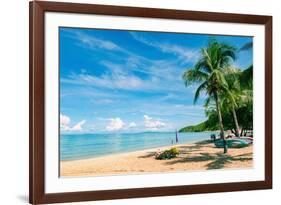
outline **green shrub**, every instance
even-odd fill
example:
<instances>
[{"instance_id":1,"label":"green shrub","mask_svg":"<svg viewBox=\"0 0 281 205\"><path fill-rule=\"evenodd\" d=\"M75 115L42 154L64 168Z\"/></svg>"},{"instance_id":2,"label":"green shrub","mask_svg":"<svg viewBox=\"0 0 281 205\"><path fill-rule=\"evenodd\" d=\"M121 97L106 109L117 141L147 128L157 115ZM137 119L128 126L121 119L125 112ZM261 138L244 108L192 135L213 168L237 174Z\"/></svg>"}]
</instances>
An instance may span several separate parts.
<instances>
[{"instance_id":1,"label":"green shrub","mask_svg":"<svg viewBox=\"0 0 281 205\"><path fill-rule=\"evenodd\" d=\"M179 155L179 150L176 148L171 148L171 149L163 151L163 152L156 155L156 159L162 160L163 159L169 159L174 158Z\"/></svg>"}]
</instances>

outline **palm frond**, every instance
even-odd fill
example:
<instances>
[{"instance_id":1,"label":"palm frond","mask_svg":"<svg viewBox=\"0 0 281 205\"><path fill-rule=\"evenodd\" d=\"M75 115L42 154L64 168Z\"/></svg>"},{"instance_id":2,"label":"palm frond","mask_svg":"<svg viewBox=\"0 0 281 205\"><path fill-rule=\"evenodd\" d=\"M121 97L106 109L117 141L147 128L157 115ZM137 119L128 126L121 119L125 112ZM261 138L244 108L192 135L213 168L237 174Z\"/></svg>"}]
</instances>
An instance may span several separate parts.
<instances>
[{"instance_id":1,"label":"palm frond","mask_svg":"<svg viewBox=\"0 0 281 205\"><path fill-rule=\"evenodd\" d=\"M196 103L198 100L200 96L201 92L202 92L206 91L207 83L206 81L204 82L200 85L199 86L196 91L195 94L193 104L197 104Z\"/></svg>"},{"instance_id":2,"label":"palm frond","mask_svg":"<svg viewBox=\"0 0 281 205\"><path fill-rule=\"evenodd\" d=\"M185 71L182 76L182 77L184 81L185 86L188 86L194 83L199 83L207 79L208 78L208 74L205 73L199 70L194 69L190 69L190 70Z\"/></svg>"}]
</instances>

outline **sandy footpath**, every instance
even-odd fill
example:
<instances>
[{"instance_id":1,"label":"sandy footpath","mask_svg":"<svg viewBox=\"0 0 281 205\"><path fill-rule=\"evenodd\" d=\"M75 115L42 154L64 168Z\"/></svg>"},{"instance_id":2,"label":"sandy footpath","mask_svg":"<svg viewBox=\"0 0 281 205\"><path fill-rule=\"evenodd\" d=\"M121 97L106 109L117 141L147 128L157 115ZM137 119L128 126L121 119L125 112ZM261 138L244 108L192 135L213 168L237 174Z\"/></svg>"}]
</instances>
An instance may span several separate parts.
<instances>
[{"instance_id":1,"label":"sandy footpath","mask_svg":"<svg viewBox=\"0 0 281 205\"><path fill-rule=\"evenodd\" d=\"M195 143L174 145L174 146L163 147L139 151L121 154L117 154L101 157L81 160L63 161L60 164L60 171L61 176L98 176L105 175L126 174L168 172L181 171L198 170L240 168L251 168L253 165L253 150L252 146L238 149L229 149L227 155L223 154L223 149L219 148L215 148L214 144L209 141L203 141ZM155 157L156 152L165 150L172 147L177 147L180 151L180 155L176 158L168 160L156 160Z\"/></svg>"}]
</instances>

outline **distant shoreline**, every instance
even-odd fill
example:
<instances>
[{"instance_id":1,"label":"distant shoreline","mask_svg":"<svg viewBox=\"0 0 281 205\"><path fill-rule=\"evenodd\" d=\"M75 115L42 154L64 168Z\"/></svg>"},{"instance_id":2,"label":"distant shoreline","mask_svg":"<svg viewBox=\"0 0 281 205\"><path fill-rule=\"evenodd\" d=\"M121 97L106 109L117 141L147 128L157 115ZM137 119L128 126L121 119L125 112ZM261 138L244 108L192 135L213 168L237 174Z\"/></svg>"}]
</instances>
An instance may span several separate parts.
<instances>
[{"instance_id":1,"label":"distant shoreline","mask_svg":"<svg viewBox=\"0 0 281 205\"><path fill-rule=\"evenodd\" d=\"M75 135L94 135L92 134L99 135L103 135L120 134L125 134L123 135L130 134L135 134L152 133L175 133L175 131L147 131L143 132L139 131L140 132L113 132L115 133L109 132L92 132L94 133L88 132L83 133L81 132L60 132L60 136ZM220 130L204 130L202 131L186 131L186 132L187 133L191 133L206 132L215 132ZM184 132L180 132L180 128L178 131L178 133L185 133Z\"/></svg>"},{"instance_id":2,"label":"distant shoreline","mask_svg":"<svg viewBox=\"0 0 281 205\"><path fill-rule=\"evenodd\" d=\"M161 150L170 148L171 147L175 147L187 144L187 143L178 143L176 144L171 145L163 146L158 147L160 146L145 149L132 151L128 151L116 153L109 154L98 156L91 157L87 157L80 159L73 159L65 160L61 160L61 162L78 161L82 160L95 159L106 157L122 155L131 154L141 152L146 152L151 151L157 149ZM201 142L203 140L197 141L199 140L189 141L188 144L192 144L197 142Z\"/></svg>"},{"instance_id":3,"label":"distant shoreline","mask_svg":"<svg viewBox=\"0 0 281 205\"><path fill-rule=\"evenodd\" d=\"M228 154L224 155L222 149L215 147L212 141L207 140L190 143L186 143L155 148L138 151L115 154L85 159L65 161L60 162L60 177L75 176L97 176L121 174L140 173L152 173L180 171L205 170L211 169L250 168L253 166L252 155L253 151L251 146L239 149L229 149ZM169 160L156 160L155 157L156 152L163 151L172 147L177 147L180 151L180 155L176 158Z\"/></svg>"}]
</instances>

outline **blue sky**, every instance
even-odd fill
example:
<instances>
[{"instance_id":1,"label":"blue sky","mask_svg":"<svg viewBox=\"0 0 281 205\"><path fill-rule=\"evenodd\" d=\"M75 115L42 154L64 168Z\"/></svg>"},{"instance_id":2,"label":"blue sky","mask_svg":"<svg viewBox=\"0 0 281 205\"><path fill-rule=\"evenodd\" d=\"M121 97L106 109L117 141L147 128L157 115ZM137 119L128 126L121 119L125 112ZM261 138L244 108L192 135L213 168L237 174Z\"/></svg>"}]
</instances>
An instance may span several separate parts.
<instances>
[{"instance_id":1,"label":"blue sky","mask_svg":"<svg viewBox=\"0 0 281 205\"><path fill-rule=\"evenodd\" d=\"M103 132L129 132L152 131L173 131L182 127L199 123L206 119L203 106L204 96L202 96L197 104L193 106L193 99L196 86L185 87L181 77L184 71L193 67L200 54L200 49L206 45L211 37L215 37L218 41L228 43L239 49L246 43L252 42L252 37L222 36L216 36L193 34L183 34L156 32L148 32L68 28L59 28L60 48L60 128L62 132L98 133ZM237 60L233 63L235 67L246 69L252 62L253 56L252 49L239 51Z\"/></svg>"}]
</instances>

